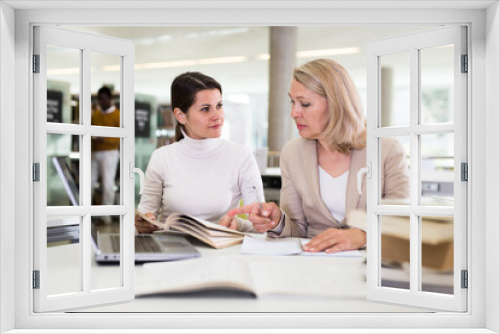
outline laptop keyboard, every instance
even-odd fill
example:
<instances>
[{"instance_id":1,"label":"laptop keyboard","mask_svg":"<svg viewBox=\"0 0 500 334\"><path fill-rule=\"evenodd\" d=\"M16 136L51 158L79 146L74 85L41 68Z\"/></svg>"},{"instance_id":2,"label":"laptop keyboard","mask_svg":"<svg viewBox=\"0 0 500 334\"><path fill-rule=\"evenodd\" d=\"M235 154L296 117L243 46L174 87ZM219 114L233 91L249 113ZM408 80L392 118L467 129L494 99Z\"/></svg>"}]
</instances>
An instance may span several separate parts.
<instances>
[{"instance_id":1,"label":"laptop keyboard","mask_svg":"<svg viewBox=\"0 0 500 334\"><path fill-rule=\"evenodd\" d=\"M160 248L153 238L149 236L135 236L135 253L155 253L160 252ZM113 252L118 253L120 252L120 236L116 235L117 236L111 236L111 241Z\"/></svg>"}]
</instances>

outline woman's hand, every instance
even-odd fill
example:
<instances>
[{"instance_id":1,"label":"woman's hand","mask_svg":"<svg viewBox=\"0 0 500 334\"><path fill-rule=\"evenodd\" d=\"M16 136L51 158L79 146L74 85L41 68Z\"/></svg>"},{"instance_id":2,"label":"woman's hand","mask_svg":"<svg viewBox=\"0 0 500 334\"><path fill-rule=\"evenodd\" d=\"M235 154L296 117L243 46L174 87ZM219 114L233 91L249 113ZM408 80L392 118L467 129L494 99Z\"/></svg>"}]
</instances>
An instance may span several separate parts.
<instances>
[{"instance_id":1,"label":"woman's hand","mask_svg":"<svg viewBox=\"0 0 500 334\"><path fill-rule=\"evenodd\" d=\"M159 227L148 222L147 221L136 214L135 217L135 224L136 228L139 233L151 233L160 229ZM156 217L154 213L150 212L146 213L143 214L148 217L151 220L156 221Z\"/></svg>"},{"instance_id":2,"label":"woman's hand","mask_svg":"<svg viewBox=\"0 0 500 334\"><path fill-rule=\"evenodd\" d=\"M236 216L238 214L247 213L249 219L256 231L261 233L268 231L272 229L278 225L281 219L281 211L279 207L273 202L267 203L255 203L237 208L237 209L230 210L227 214L227 216L232 217Z\"/></svg>"},{"instance_id":3,"label":"woman's hand","mask_svg":"<svg viewBox=\"0 0 500 334\"><path fill-rule=\"evenodd\" d=\"M235 217L229 217L227 214L220 219L218 224L222 226L224 226L233 230L238 230L238 225L237 221Z\"/></svg>"},{"instance_id":4,"label":"woman's hand","mask_svg":"<svg viewBox=\"0 0 500 334\"><path fill-rule=\"evenodd\" d=\"M305 251L314 252L324 251L327 253L331 253L348 250L355 250L360 248L366 244L366 232L358 228L342 229L329 228L315 237L311 239L311 241L305 245L303 247Z\"/></svg>"}]
</instances>

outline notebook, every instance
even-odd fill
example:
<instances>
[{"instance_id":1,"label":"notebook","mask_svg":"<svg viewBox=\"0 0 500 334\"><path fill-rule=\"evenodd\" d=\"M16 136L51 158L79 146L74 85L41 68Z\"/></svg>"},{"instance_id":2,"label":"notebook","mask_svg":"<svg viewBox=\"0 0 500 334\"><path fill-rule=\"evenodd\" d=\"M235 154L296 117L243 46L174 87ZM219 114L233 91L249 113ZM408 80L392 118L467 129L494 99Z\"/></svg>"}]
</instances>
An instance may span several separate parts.
<instances>
[{"instance_id":1,"label":"notebook","mask_svg":"<svg viewBox=\"0 0 500 334\"><path fill-rule=\"evenodd\" d=\"M199 252L189 243L185 237L177 235L161 234L163 235L143 234L135 234L135 262L138 263L164 261L172 261L200 257ZM100 233L92 223L92 241L95 253L95 258L98 263L115 263L120 261L120 234L116 233Z\"/></svg>"}]
</instances>

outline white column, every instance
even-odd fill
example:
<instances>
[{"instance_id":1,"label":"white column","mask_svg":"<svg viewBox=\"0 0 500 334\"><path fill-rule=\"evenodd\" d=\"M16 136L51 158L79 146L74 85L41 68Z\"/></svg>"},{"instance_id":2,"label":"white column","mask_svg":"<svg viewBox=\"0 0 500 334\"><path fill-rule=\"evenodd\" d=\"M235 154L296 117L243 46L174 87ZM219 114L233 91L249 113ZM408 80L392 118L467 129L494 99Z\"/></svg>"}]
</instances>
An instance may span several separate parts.
<instances>
[{"instance_id":1,"label":"white column","mask_svg":"<svg viewBox=\"0 0 500 334\"><path fill-rule=\"evenodd\" d=\"M393 68L388 68L382 67L381 70L381 127L387 127L392 125L393 99Z\"/></svg>"},{"instance_id":2,"label":"white column","mask_svg":"<svg viewBox=\"0 0 500 334\"><path fill-rule=\"evenodd\" d=\"M270 27L270 34L269 90L268 129L268 143L269 151L280 151L284 145L292 138L292 120L290 116L290 109L288 92L289 92L293 70L296 65L296 47L297 27Z\"/></svg>"}]
</instances>

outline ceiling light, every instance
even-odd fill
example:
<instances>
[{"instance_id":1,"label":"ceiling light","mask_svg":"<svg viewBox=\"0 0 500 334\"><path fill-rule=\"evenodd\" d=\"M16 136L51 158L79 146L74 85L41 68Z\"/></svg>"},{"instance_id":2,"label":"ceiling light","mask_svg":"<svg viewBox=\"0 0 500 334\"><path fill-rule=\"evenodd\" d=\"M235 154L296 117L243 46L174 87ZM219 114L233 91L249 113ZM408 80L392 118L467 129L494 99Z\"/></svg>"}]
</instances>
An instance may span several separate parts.
<instances>
[{"instance_id":1,"label":"ceiling light","mask_svg":"<svg viewBox=\"0 0 500 334\"><path fill-rule=\"evenodd\" d=\"M184 60L182 61L160 62L156 63L152 63L136 64L135 67L136 70L151 69L167 68L176 67L180 67L191 66L196 65L196 61L192 60Z\"/></svg>"},{"instance_id":2,"label":"ceiling light","mask_svg":"<svg viewBox=\"0 0 500 334\"><path fill-rule=\"evenodd\" d=\"M168 41L172 39L172 36L167 34L163 35L151 37L148 37L135 39L132 41L136 44L141 45L153 45L157 43L160 43Z\"/></svg>"},{"instance_id":3,"label":"ceiling light","mask_svg":"<svg viewBox=\"0 0 500 334\"><path fill-rule=\"evenodd\" d=\"M355 47L347 47L345 48L324 49L318 50L314 50L300 51L295 55L299 58L315 57L326 56L343 55L359 53L361 48ZM259 54L257 57L258 60L269 60L271 55L267 54Z\"/></svg>"},{"instance_id":4,"label":"ceiling light","mask_svg":"<svg viewBox=\"0 0 500 334\"><path fill-rule=\"evenodd\" d=\"M247 59L247 57L240 56L236 56L234 57L227 57L213 58L209 58L201 59L197 60L197 64L203 65L208 64L219 64L232 63L245 62Z\"/></svg>"},{"instance_id":5,"label":"ceiling light","mask_svg":"<svg viewBox=\"0 0 500 334\"><path fill-rule=\"evenodd\" d=\"M120 65L106 65L108 66L103 66L103 70L106 71L119 71L120 69Z\"/></svg>"},{"instance_id":6,"label":"ceiling light","mask_svg":"<svg viewBox=\"0 0 500 334\"><path fill-rule=\"evenodd\" d=\"M176 61L151 63L135 64L134 69L136 70L157 69L164 68L185 67L199 65L223 64L244 62L248 60L248 57L238 56L233 57L228 57L208 58ZM120 65L109 65L103 67L103 71L120 71Z\"/></svg>"},{"instance_id":7,"label":"ceiling light","mask_svg":"<svg viewBox=\"0 0 500 334\"><path fill-rule=\"evenodd\" d=\"M360 52L360 48L356 47L347 47L345 48L339 48L327 49L315 50L301 51L297 52L297 57L299 58L314 57L326 56L343 55L359 53Z\"/></svg>"},{"instance_id":8,"label":"ceiling light","mask_svg":"<svg viewBox=\"0 0 500 334\"><path fill-rule=\"evenodd\" d=\"M243 28L231 28L227 29L213 30L198 32L193 32L185 34L186 39L187 38L193 38L208 37L219 36L237 34L245 33L249 31L249 28L245 28L241 27Z\"/></svg>"},{"instance_id":9,"label":"ceiling light","mask_svg":"<svg viewBox=\"0 0 500 334\"><path fill-rule=\"evenodd\" d=\"M79 67L76 67L72 68L67 68L55 69L51 69L47 70L47 76L69 75L74 74L78 74L80 73L80 69ZM95 71L93 70L95 69L91 68L91 72Z\"/></svg>"}]
</instances>

